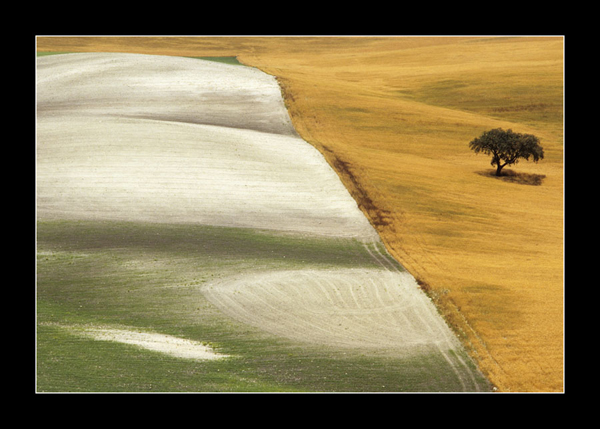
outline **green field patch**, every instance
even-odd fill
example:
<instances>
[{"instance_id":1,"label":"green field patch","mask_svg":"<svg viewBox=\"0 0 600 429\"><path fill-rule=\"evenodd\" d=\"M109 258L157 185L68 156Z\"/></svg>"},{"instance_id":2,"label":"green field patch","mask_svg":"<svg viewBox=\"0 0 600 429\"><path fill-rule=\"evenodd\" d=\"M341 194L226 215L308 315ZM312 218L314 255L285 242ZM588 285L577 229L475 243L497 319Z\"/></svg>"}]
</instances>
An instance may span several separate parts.
<instances>
[{"instance_id":1,"label":"green field patch","mask_svg":"<svg viewBox=\"0 0 600 429\"><path fill-rule=\"evenodd\" d=\"M54 52L37 52L36 55L38 57L43 56L54 55L67 54L72 52L68 52L56 51Z\"/></svg>"},{"instance_id":2,"label":"green field patch","mask_svg":"<svg viewBox=\"0 0 600 429\"><path fill-rule=\"evenodd\" d=\"M238 61L237 57L233 56L214 57L212 56L203 56L199 57L189 57L204 60L218 62L233 65L244 65Z\"/></svg>"},{"instance_id":3,"label":"green field patch","mask_svg":"<svg viewBox=\"0 0 600 429\"><path fill-rule=\"evenodd\" d=\"M104 251L159 257L163 255L187 259L196 258L206 264L218 267L224 264L244 262L251 263L269 263L286 268L307 266L316 267L377 267L376 263L358 240L345 238L310 236L280 233L275 231L200 225L138 223L130 222L65 221L39 222L38 227L38 243L42 258L47 247L49 251L83 252Z\"/></svg>"},{"instance_id":4,"label":"green field patch","mask_svg":"<svg viewBox=\"0 0 600 429\"><path fill-rule=\"evenodd\" d=\"M144 350L135 346L109 341L98 341L75 335L58 326L41 325L37 333L37 382L39 392L450 392L463 389L456 376L446 360L434 353L403 359L335 353L331 351L273 341L269 341L248 335L232 347L243 353L242 357L234 359L195 361L180 359Z\"/></svg>"},{"instance_id":5,"label":"green field patch","mask_svg":"<svg viewBox=\"0 0 600 429\"><path fill-rule=\"evenodd\" d=\"M379 266L362 243L347 239L308 237L256 230L186 225L140 224L128 222L70 221L38 222L37 235L38 253L36 295L37 325L37 390L41 392L240 392L316 391L363 392L408 391L461 391L465 388L449 363L433 350L414 357L385 357L287 340L234 320L220 311L205 298L201 288L223 277L264 270ZM192 361L114 341L100 341L74 334L62 326L122 326L211 344L218 352L236 359ZM467 389L485 388L484 380L477 380L477 385L468 385Z\"/></svg>"},{"instance_id":6,"label":"green field patch","mask_svg":"<svg viewBox=\"0 0 600 429\"><path fill-rule=\"evenodd\" d=\"M203 56L199 57L193 56L195 57L187 57L192 58L223 63L233 65L239 65L244 66L235 56ZM51 52L36 52L36 56L38 57L52 55L68 54L74 52L58 51Z\"/></svg>"}]
</instances>

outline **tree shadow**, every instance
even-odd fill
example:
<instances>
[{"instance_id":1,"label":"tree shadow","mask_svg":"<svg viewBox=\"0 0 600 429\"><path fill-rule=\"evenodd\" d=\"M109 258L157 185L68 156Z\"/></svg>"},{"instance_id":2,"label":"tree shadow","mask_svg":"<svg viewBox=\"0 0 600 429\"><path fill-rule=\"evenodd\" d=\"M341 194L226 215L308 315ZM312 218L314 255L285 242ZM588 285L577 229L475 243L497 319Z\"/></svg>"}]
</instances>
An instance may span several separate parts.
<instances>
[{"instance_id":1,"label":"tree shadow","mask_svg":"<svg viewBox=\"0 0 600 429\"><path fill-rule=\"evenodd\" d=\"M496 176L496 172L492 169L493 170L478 171L477 174L487 177L489 177L508 182L526 185L538 186L541 185L546 176L539 174L533 174L518 172L511 170L502 171L501 176Z\"/></svg>"}]
</instances>

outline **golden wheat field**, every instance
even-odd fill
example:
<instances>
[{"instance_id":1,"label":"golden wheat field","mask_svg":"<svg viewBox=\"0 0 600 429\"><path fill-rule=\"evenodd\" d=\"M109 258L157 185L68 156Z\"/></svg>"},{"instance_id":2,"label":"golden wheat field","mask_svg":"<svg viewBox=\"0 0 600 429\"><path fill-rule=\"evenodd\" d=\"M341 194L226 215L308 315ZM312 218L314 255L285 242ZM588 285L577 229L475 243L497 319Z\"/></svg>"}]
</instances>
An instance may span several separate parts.
<instances>
[{"instance_id":1,"label":"golden wheat field","mask_svg":"<svg viewBox=\"0 0 600 429\"><path fill-rule=\"evenodd\" d=\"M121 52L184 56L236 56L240 62L278 77L291 119L299 135L322 152L379 233L391 254L420 282L491 382L503 392L564 392L564 156L563 143L564 39L560 37L37 37L37 52ZM546 156L537 164L524 161L509 169L515 173L504 178L493 177L488 157L472 153L467 144L486 130L499 127L538 136Z\"/></svg>"}]
</instances>

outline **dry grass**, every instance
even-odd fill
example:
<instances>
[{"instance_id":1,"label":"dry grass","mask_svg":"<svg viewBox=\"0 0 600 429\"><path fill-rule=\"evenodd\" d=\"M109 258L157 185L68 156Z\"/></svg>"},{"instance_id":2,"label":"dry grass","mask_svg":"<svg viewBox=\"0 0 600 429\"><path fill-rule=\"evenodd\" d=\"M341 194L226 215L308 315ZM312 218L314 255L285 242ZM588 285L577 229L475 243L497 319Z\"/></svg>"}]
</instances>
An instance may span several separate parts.
<instances>
[{"instance_id":1,"label":"dry grass","mask_svg":"<svg viewBox=\"0 0 600 429\"><path fill-rule=\"evenodd\" d=\"M38 38L38 51L110 51L192 56L237 56L240 61L279 77L294 124L301 136L323 152L375 226L392 254L416 277L429 288L429 292L490 380L502 391L563 391L563 38L532 37L500 38L437 37L357 38L61 38ZM489 164L489 158L469 152L468 141L495 126L539 136L546 156L538 165L524 162L513 168L522 180L544 179L536 186L493 178L481 173Z\"/></svg>"}]
</instances>

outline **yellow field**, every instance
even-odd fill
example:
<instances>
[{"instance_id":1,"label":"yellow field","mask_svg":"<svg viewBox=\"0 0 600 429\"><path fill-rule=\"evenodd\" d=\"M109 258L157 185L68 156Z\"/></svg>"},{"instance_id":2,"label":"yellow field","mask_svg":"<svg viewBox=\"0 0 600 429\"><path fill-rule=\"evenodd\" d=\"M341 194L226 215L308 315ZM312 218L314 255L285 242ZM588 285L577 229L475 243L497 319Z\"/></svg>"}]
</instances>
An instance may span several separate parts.
<instances>
[{"instance_id":1,"label":"yellow field","mask_svg":"<svg viewBox=\"0 0 600 429\"><path fill-rule=\"evenodd\" d=\"M322 151L379 232L390 252L420 281L488 377L501 391L546 392L563 391L563 183L563 38L557 37L472 38L468 37L317 37L313 38L241 37L178 38L123 37L97 38L38 37L37 51L99 51L191 56L237 56L240 61L278 77L296 129L304 139ZM500 127L539 136L546 158L537 164L522 162L509 170L526 174L507 180L490 177L489 157L472 154L467 144L485 130ZM541 180L541 185L533 185L533 179Z\"/></svg>"}]
</instances>

